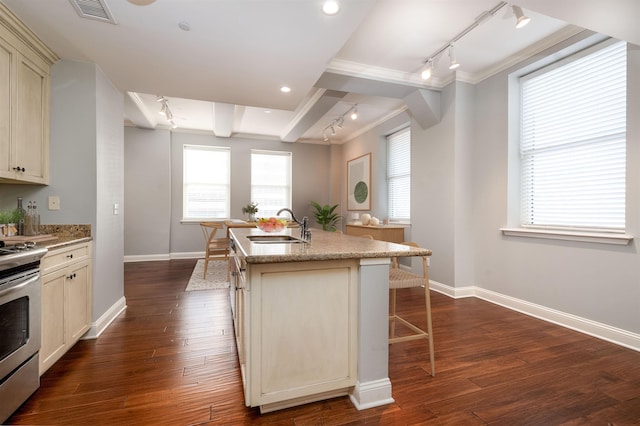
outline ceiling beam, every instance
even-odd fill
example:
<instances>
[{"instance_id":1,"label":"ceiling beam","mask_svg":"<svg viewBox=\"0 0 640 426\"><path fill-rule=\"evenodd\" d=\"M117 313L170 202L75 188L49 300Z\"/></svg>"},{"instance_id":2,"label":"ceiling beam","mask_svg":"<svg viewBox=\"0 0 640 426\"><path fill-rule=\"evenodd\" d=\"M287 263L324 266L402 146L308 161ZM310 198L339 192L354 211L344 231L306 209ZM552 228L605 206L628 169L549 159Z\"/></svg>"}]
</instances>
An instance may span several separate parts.
<instances>
[{"instance_id":1,"label":"ceiling beam","mask_svg":"<svg viewBox=\"0 0 640 426\"><path fill-rule=\"evenodd\" d=\"M158 124L157 120L155 120L154 115L148 109L137 93L133 92L126 92L125 101L125 115L132 124L138 127L149 129L155 129Z\"/></svg>"},{"instance_id":2,"label":"ceiling beam","mask_svg":"<svg viewBox=\"0 0 640 426\"><path fill-rule=\"evenodd\" d=\"M330 90L318 90L304 108L304 112L299 115L281 137L281 140L287 142L295 142L310 128L315 124L341 100L347 93L342 91Z\"/></svg>"},{"instance_id":3,"label":"ceiling beam","mask_svg":"<svg viewBox=\"0 0 640 426\"><path fill-rule=\"evenodd\" d=\"M231 104L215 102L214 105L214 124L213 128L214 134L218 137L229 137L233 134L233 129L235 105Z\"/></svg>"}]
</instances>

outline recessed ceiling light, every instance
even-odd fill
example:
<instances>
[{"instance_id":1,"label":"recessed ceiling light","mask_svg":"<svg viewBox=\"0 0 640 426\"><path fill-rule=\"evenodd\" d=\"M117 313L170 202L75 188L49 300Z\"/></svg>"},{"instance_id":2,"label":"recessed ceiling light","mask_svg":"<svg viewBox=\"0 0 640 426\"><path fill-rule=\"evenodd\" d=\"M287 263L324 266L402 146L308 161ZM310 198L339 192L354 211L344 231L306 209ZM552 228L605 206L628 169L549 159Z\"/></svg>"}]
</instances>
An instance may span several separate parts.
<instances>
[{"instance_id":1,"label":"recessed ceiling light","mask_svg":"<svg viewBox=\"0 0 640 426\"><path fill-rule=\"evenodd\" d=\"M280 90L281 90L281 92L285 93L289 93L291 90L292 89L286 86L282 86Z\"/></svg>"},{"instance_id":2,"label":"recessed ceiling light","mask_svg":"<svg viewBox=\"0 0 640 426\"><path fill-rule=\"evenodd\" d=\"M265 114L269 114L273 111L269 110L265 110L264 112Z\"/></svg>"},{"instance_id":3,"label":"recessed ceiling light","mask_svg":"<svg viewBox=\"0 0 640 426\"><path fill-rule=\"evenodd\" d=\"M340 7L338 1L334 0L328 0L323 3L322 9L323 13L327 14L328 15L334 15L338 13L340 9Z\"/></svg>"},{"instance_id":4,"label":"recessed ceiling light","mask_svg":"<svg viewBox=\"0 0 640 426\"><path fill-rule=\"evenodd\" d=\"M148 5L154 2L156 0L127 0L131 3L137 5L143 6Z\"/></svg>"},{"instance_id":5,"label":"recessed ceiling light","mask_svg":"<svg viewBox=\"0 0 640 426\"><path fill-rule=\"evenodd\" d=\"M190 31L191 28L189 23L185 21L182 21L178 23L178 26L181 30L186 31Z\"/></svg>"}]
</instances>

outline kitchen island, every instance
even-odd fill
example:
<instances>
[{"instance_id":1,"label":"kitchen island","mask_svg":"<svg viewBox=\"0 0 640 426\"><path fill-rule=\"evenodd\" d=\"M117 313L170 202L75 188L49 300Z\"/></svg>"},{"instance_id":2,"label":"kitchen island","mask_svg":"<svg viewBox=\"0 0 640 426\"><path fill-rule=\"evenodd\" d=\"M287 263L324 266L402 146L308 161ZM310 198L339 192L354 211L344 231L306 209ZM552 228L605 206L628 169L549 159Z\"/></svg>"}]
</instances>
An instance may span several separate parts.
<instances>
[{"instance_id":1,"label":"kitchen island","mask_svg":"<svg viewBox=\"0 0 640 426\"><path fill-rule=\"evenodd\" d=\"M230 230L232 281L229 288L246 404L266 412L347 394L358 409L365 409L393 402L388 374L388 268L391 257L431 255L429 250L312 229L312 242L268 240L275 235L282 239L299 236L299 229L288 229L277 235L265 233L257 229L238 228Z\"/></svg>"}]
</instances>

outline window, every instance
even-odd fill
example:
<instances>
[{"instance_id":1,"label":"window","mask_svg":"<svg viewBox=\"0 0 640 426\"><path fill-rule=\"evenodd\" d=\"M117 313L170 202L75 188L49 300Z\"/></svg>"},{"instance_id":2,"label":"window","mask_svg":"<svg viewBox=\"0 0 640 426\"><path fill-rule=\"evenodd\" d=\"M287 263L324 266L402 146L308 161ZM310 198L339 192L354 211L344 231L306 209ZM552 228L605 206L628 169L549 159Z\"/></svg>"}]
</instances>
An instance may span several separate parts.
<instances>
[{"instance_id":1,"label":"window","mask_svg":"<svg viewBox=\"0 0 640 426\"><path fill-rule=\"evenodd\" d=\"M523 226L601 231L623 231L625 227L626 101L626 44L622 42L608 43L587 50L521 78L520 165L520 180L521 222Z\"/></svg>"},{"instance_id":2,"label":"window","mask_svg":"<svg viewBox=\"0 0 640 426\"><path fill-rule=\"evenodd\" d=\"M229 217L230 193L230 150L226 148L203 146L183 145L183 219L221 219Z\"/></svg>"},{"instance_id":3,"label":"window","mask_svg":"<svg viewBox=\"0 0 640 426\"><path fill-rule=\"evenodd\" d=\"M277 211L284 207L291 208L292 156L291 152L270 151L252 150L251 155L251 201L258 203L258 217L265 217L276 216Z\"/></svg>"},{"instance_id":4,"label":"window","mask_svg":"<svg viewBox=\"0 0 640 426\"><path fill-rule=\"evenodd\" d=\"M388 216L391 221L410 221L410 214L411 160L410 128L406 128L390 135L387 138L387 172Z\"/></svg>"}]
</instances>

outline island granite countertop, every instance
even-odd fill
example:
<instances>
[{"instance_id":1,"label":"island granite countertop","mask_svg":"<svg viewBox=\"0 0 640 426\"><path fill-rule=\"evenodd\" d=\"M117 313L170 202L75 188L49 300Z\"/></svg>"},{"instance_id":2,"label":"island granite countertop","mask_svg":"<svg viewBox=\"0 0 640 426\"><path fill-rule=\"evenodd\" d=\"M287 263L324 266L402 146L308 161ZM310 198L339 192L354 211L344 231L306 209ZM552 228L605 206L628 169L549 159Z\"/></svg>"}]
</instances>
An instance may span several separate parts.
<instances>
[{"instance_id":1,"label":"island granite countertop","mask_svg":"<svg viewBox=\"0 0 640 426\"><path fill-rule=\"evenodd\" d=\"M251 241L246 237L254 235L274 235L255 228L235 228L230 230L230 236L234 241L236 248L249 264L272 263L334 260L347 259L380 258L432 255L431 250L424 248L417 248L405 245L376 240L313 229L311 242L301 243L256 243ZM299 229L286 229L277 235L288 235L299 237Z\"/></svg>"}]
</instances>

